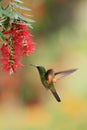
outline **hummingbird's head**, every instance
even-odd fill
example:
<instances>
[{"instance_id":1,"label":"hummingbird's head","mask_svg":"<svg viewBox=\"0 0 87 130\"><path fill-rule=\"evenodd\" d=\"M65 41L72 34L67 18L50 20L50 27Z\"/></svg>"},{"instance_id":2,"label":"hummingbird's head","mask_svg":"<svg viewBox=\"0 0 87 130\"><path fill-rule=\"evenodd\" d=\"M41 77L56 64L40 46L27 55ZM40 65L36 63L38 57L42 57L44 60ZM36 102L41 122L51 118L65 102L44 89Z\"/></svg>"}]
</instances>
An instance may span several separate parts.
<instances>
[{"instance_id":1,"label":"hummingbird's head","mask_svg":"<svg viewBox=\"0 0 87 130\"><path fill-rule=\"evenodd\" d=\"M44 67L42 66L40 66L36 65L38 66L31 64L30 65L37 68L39 72L40 75L44 75L42 74L46 73L46 71Z\"/></svg>"},{"instance_id":2,"label":"hummingbird's head","mask_svg":"<svg viewBox=\"0 0 87 130\"><path fill-rule=\"evenodd\" d=\"M30 65L37 68L40 74L47 71L45 69L43 66L38 66L31 64Z\"/></svg>"},{"instance_id":3,"label":"hummingbird's head","mask_svg":"<svg viewBox=\"0 0 87 130\"><path fill-rule=\"evenodd\" d=\"M37 69L41 68L41 66L37 66L32 64L29 65L37 68Z\"/></svg>"}]
</instances>

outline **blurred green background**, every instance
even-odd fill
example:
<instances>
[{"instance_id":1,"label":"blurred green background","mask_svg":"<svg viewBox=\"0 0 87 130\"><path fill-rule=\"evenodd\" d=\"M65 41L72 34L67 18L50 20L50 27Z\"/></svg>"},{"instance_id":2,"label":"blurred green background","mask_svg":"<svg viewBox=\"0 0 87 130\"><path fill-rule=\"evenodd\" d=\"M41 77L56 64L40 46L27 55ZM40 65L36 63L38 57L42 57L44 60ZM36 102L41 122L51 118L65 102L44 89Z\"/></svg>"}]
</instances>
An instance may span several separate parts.
<instances>
[{"instance_id":1,"label":"blurred green background","mask_svg":"<svg viewBox=\"0 0 87 130\"><path fill-rule=\"evenodd\" d=\"M32 18L37 22L33 23L34 28L31 30L36 46L36 52L28 57L23 59L23 63L25 66L17 71L16 73L11 76L5 73L0 70L0 130L87 130L87 76L87 18L87 1L85 0L29 0L25 0L24 3L27 7L32 8L32 12L28 13L33 14ZM38 72L35 68L29 66L30 63L37 65L42 65L47 69L52 68L56 71L64 70L68 69L77 68L79 70L66 78L59 81L55 84L57 91L60 96L62 101L61 103L57 103L50 91L45 90L40 80Z\"/></svg>"}]
</instances>

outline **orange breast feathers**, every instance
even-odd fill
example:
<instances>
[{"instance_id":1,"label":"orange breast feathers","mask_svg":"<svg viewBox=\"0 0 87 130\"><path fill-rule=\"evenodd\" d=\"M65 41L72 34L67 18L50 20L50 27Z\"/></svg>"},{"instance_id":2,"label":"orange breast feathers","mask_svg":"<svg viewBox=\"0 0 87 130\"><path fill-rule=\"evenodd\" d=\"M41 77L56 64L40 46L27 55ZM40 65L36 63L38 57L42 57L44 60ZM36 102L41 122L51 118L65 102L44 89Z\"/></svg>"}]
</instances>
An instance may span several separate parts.
<instances>
[{"instance_id":1,"label":"orange breast feathers","mask_svg":"<svg viewBox=\"0 0 87 130\"><path fill-rule=\"evenodd\" d=\"M49 84L52 82L53 78L54 77L50 74L49 74L46 81L47 81L48 85Z\"/></svg>"},{"instance_id":2,"label":"orange breast feathers","mask_svg":"<svg viewBox=\"0 0 87 130\"><path fill-rule=\"evenodd\" d=\"M48 84L52 83L56 83L57 77L55 76L51 76L53 75L49 74L47 80L46 80Z\"/></svg>"}]
</instances>

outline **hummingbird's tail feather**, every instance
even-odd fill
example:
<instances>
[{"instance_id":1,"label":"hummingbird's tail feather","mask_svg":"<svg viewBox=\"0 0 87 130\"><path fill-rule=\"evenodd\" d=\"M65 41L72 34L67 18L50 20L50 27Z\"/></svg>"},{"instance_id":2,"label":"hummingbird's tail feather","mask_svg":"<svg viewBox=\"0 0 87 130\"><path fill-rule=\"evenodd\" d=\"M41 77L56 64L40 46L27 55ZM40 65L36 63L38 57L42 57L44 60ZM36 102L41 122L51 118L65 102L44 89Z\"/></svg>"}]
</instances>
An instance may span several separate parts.
<instances>
[{"instance_id":1,"label":"hummingbird's tail feather","mask_svg":"<svg viewBox=\"0 0 87 130\"><path fill-rule=\"evenodd\" d=\"M59 96L56 91L53 91L51 90L52 93L58 102L61 102L61 100Z\"/></svg>"}]
</instances>

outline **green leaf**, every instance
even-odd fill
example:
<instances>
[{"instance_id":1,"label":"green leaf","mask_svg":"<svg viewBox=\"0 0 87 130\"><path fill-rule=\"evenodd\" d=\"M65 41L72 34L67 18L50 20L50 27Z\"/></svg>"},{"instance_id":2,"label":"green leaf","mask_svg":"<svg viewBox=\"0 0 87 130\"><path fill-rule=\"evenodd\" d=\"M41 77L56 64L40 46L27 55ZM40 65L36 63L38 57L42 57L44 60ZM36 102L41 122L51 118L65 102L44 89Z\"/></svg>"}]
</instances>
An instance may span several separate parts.
<instances>
[{"instance_id":1,"label":"green leaf","mask_svg":"<svg viewBox=\"0 0 87 130\"><path fill-rule=\"evenodd\" d=\"M2 17L0 20L0 23L3 23L6 19L6 17Z\"/></svg>"},{"instance_id":2,"label":"green leaf","mask_svg":"<svg viewBox=\"0 0 87 130\"><path fill-rule=\"evenodd\" d=\"M7 29L9 27L9 23L10 19L8 16L7 19L3 22L2 26L3 24L4 29Z\"/></svg>"},{"instance_id":3,"label":"green leaf","mask_svg":"<svg viewBox=\"0 0 87 130\"><path fill-rule=\"evenodd\" d=\"M34 20L27 18L26 18L20 14L18 14L19 18L25 22L28 22L26 23L31 22L36 22Z\"/></svg>"},{"instance_id":4,"label":"green leaf","mask_svg":"<svg viewBox=\"0 0 87 130\"><path fill-rule=\"evenodd\" d=\"M0 36L5 42L6 38L0 30Z\"/></svg>"},{"instance_id":5,"label":"green leaf","mask_svg":"<svg viewBox=\"0 0 87 130\"><path fill-rule=\"evenodd\" d=\"M9 17L10 17L11 7L10 9L9 5L6 6L7 8L5 11L1 5L0 10L0 11L2 15L2 16Z\"/></svg>"},{"instance_id":6,"label":"green leaf","mask_svg":"<svg viewBox=\"0 0 87 130\"><path fill-rule=\"evenodd\" d=\"M13 0L19 3L24 3L20 0Z\"/></svg>"},{"instance_id":7,"label":"green leaf","mask_svg":"<svg viewBox=\"0 0 87 130\"><path fill-rule=\"evenodd\" d=\"M8 5L7 4L6 9L5 11L2 6L0 9L1 9L0 13L3 15L1 16L8 17L11 19L15 19L13 18L17 19L18 18L16 12L13 10L15 9L13 9Z\"/></svg>"},{"instance_id":8,"label":"green leaf","mask_svg":"<svg viewBox=\"0 0 87 130\"><path fill-rule=\"evenodd\" d=\"M2 6L0 4L0 17L2 17Z\"/></svg>"},{"instance_id":9,"label":"green leaf","mask_svg":"<svg viewBox=\"0 0 87 130\"><path fill-rule=\"evenodd\" d=\"M17 8L19 8L25 10L31 11L31 9L25 7L15 3L13 3L13 6Z\"/></svg>"},{"instance_id":10,"label":"green leaf","mask_svg":"<svg viewBox=\"0 0 87 130\"><path fill-rule=\"evenodd\" d=\"M2 23L0 23L0 26L2 26Z\"/></svg>"},{"instance_id":11,"label":"green leaf","mask_svg":"<svg viewBox=\"0 0 87 130\"><path fill-rule=\"evenodd\" d=\"M23 14L28 17L32 17L32 15L27 14Z\"/></svg>"},{"instance_id":12,"label":"green leaf","mask_svg":"<svg viewBox=\"0 0 87 130\"><path fill-rule=\"evenodd\" d=\"M10 12L6 11L2 11L2 13L4 16L11 17Z\"/></svg>"},{"instance_id":13,"label":"green leaf","mask_svg":"<svg viewBox=\"0 0 87 130\"><path fill-rule=\"evenodd\" d=\"M3 0L0 0L1 3Z\"/></svg>"},{"instance_id":14,"label":"green leaf","mask_svg":"<svg viewBox=\"0 0 87 130\"><path fill-rule=\"evenodd\" d=\"M2 9L8 11L6 10L10 7L8 3L7 5L3 6L2 5Z\"/></svg>"},{"instance_id":15,"label":"green leaf","mask_svg":"<svg viewBox=\"0 0 87 130\"><path fill-rule=\"evenodd\" d=\"M30 24L26 24L29 28L33 29L32 25Z\"/></svg>"},{"instance_id":16,"label":"green leaf","mask_svg":"<svg viewBox=\"0 0 87 130\"><path fill-rule=\"evenodd\" d=\"M12 12L12 17L11 18L15 19L19 19L18 16L17 12L14 10Z\"/></svg>"}]
</instances>

